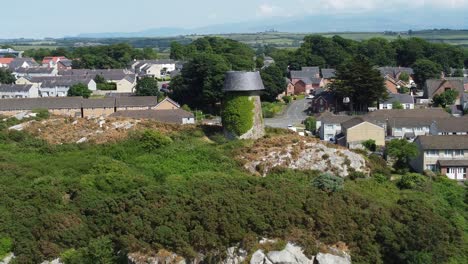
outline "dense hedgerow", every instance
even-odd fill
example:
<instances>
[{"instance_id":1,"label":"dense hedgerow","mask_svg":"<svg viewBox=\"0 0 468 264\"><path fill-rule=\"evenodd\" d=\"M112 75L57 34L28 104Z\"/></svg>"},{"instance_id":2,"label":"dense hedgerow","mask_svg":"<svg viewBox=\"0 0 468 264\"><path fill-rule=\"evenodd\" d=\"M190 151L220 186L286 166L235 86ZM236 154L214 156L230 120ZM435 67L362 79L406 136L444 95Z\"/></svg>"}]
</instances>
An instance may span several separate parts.
<instances>
[{"instance_id":1,"label":"dense hedgerow","mask_svg":"<svg viewBox=\"0 0 468 264\"><path fill-rule=\"evenodd\" d=\"M228 247L240 242L247 246L261 236L297 242L310 254L317 251L315 239L331 245L343 240L349 247L355 263L463 263L466 255L466 190L452 181L440 178L412 183L414 177L402 178L398 185L382 176L344 181L344 188L332 193L313 186L320 173L278 169L263 179L247 174L232 157L232 153L247 142L241 141L215 143L197 135L173 134L170 140L155 132L145 136L134 136L123 142L104 145L74 145L52 146L24 135L20 136L7 133L0 137L0 238L2 249L10 247L7 241L12 241L12 249L17 256L16 263L36 263L61 256L68 263L101 263L118 262L118 256L131 252L151 252L163 248L187 257L194 257L199 251L214 260ZM149 145L144 138L155 138L164 144Z\"/></svg>"}]
</instances>

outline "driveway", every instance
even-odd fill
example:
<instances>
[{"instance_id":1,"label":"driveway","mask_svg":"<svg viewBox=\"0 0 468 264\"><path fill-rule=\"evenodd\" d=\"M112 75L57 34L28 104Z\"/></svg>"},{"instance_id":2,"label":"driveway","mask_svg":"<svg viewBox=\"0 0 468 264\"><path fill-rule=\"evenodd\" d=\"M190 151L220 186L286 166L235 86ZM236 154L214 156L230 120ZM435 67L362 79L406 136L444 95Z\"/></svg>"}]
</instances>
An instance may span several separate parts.
<instances>
[{"instance_id":1,"label":"driveway","mask_svg":"<svg viewBox=\"0 0 468 264\"><path fill-rule=\"evenodd\" d=\"M292 102L287 108L282 115L272 118L265 118L265 125L268 126L278 128L287 128L288 125L294 125L301 124L308 116L305 111L309 108L311 100L302 99L298 100Z\"/></svg>"}]
</instances>

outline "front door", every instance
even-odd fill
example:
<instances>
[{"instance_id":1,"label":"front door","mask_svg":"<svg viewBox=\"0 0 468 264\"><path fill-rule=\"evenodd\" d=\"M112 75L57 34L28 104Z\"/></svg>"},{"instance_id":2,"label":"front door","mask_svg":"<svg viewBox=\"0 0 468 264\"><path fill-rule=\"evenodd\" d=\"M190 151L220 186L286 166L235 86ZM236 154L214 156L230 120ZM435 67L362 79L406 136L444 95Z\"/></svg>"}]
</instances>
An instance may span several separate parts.
<instances>
[{"instance_id":1,"label":"front door","mask_svg":"<svg viewBox=\"0 0 468 264\"><path fill-rule=\"evenodd\" d=\"M463 180L466 178L466 174L467 170L466 168L454 167L451 167L447 168L447 177L454 180Z\"/></svg>"}]
</instances>

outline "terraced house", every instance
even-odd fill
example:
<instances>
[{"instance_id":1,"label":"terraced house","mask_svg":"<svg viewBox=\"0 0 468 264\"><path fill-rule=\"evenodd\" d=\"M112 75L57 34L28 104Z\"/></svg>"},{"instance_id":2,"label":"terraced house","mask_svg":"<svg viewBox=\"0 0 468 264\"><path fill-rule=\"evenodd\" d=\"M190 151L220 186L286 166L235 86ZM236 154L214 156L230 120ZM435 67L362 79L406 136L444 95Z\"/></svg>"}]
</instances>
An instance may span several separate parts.
<instances>
[{"instance_id":1,"label":"terraced house","mask_svg":"<svg viewBox=\"0 0 468 264\"><path fill-rule=\"evenodd\" d=\"M451 135L444 135L442 136L420 136L416 138L415 143L417 144L419 151L419 155L414 159L410 163L414 170L420 173L426 170L441 172L449 178L455 180L467 180L468 158L468 136L464 135L455 136Z\"/></svg>"}]
</instances>

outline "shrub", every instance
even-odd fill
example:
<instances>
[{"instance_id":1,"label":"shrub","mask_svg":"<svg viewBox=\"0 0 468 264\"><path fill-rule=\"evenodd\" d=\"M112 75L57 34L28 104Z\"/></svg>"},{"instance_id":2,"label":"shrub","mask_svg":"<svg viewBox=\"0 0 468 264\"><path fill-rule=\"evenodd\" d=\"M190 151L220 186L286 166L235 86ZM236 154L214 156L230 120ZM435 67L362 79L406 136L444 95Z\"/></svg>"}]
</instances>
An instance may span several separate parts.
<instances>
[{"instance_id":1,"label":"shrub","mask_svg":"<svg viewBox=\"0 0 468 264\"><path fill-rule=\"evenodd\" d=\"M0 237L0 259L10 252L13 248L13 242L10 238L6 237L2 237L1 239Z\"/></svg>"},{"instance_id":2,"label":"shrub","mask_svg":"<svg viewBox=\"0 0 468 264\"><path fill-rule=\"evenodd\" d=\"M370 151L375 152L377 147L376 145L376 141L371 139L364 141L362 144L364 147Z\"/></svg>"},{"instance_id":3,"label":"shrub","mask_svg":"<svg viewBox=\"0 0 468 264\"><path fill-rule=\"evenodd\" d=\"M285 103L288 104L292 101L292 97L290 96L285 96L282 98Z\"/></svg>"},{"instance_id":4,"label":"shrub","mask_svg":"<svg viewBox=\"0 0 468 264\"><path fill-rule=\"evenodd\" d=\"M316 119L313 117L307 117L304 122L304 123L306 130L313 132L317 131L316 130Z\"/></svg>"},{"instance_id":5,"label":"shrub","mask_svg":"<svg viewBox=\"0 0 468 264\"><path fill-rule=\"evenodd\" d=\"M411 174L406 174L402 176L400 180L396 183L399 188L402 189L413 189L419 186L426 181L426 178L422 175L415 173L409 173Z\"/></svg>"},{"instance_id":6,"label":"shrub","mask_svg":"<svg viewBox=\"0 0 468 264\"><path fill-rule=\"evenodd\" d=\"M344 180L340 177L336 176L326 173L324 173L317 177L312 181L312 185L317 188L321 190L326 192L331 193L341 190L344 188Z\"/></svg>"},{"instance_id":7,"label":"shrub","mask_svg":"<svg viewBox=\"0 0 468 264\"><path fill-rule=\"evenodd\" d=\"M387 176L383 174L377 173L375 174L373 174L372 177L376 182L381 183L387 182L389 180Z\"/></svg>"},{"instance_id":8,"label":"shrub","mask_svg":"<svg viewBox=\"0 0 468 264\"><path fill-rule=\"evenodd\" d=\"M349 176L349 177L351 180L355 180L361 178L365 178L367 177L365 173L353 170L351 170Z\"/></svg>"},{"instance_id":9,"label":"shrub","mask_svg":"<svg viewBox=\"0 0 468 264\"><path fill-rule=\"evenodd\" d=\"M253 116L254 104L248 95L229 95L225 100L222 112L221 113L223 126L229 131L235 133L235 135L240 136L244 134L250 130L253 126Z\"/></svg>"},{"instance_id":10,"label":"shrub","mask_svg":"<svg viewBox=\"0 0 468 264\"><path fill-rule=\"evenodd\" d=\"M144 130L139 137L140 143L144 149L148 151L152 151L160 148L170 144L172 143L172 139L166 136L161 134L160 132L152 130Z\"/></svg>"}]
</instances>

